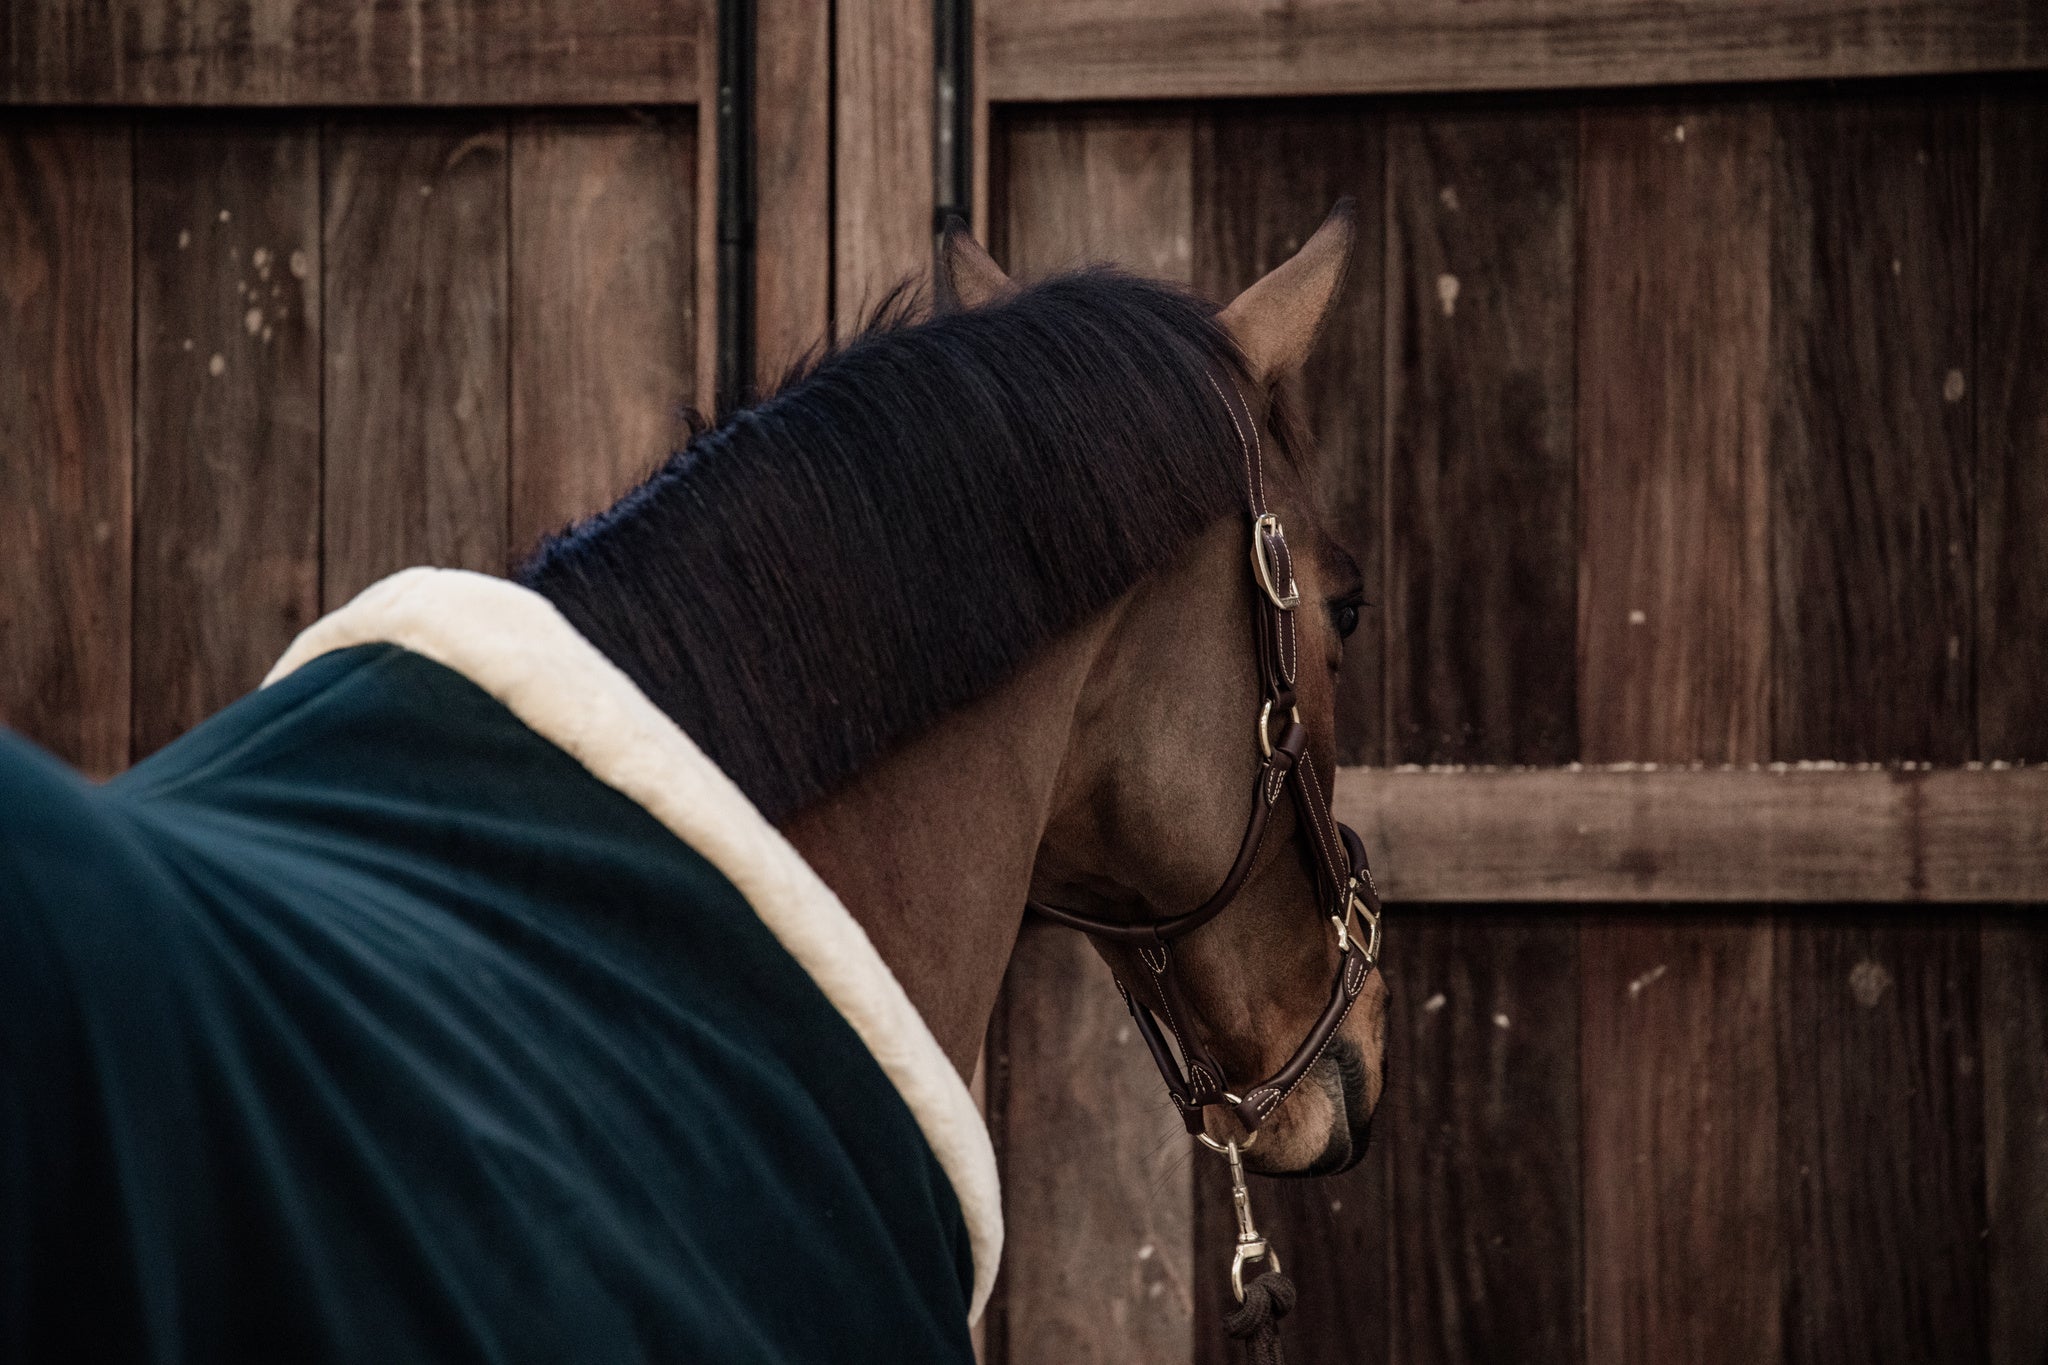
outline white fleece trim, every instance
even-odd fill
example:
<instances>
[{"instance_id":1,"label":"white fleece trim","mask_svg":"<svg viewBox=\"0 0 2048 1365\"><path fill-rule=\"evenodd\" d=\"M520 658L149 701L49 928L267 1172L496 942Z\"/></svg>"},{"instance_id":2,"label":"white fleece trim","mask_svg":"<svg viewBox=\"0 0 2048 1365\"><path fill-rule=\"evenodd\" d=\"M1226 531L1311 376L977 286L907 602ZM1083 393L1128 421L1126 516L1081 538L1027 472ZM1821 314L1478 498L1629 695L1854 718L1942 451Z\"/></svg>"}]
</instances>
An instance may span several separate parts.
<instances>
[{"instance_id":1,"label":"white fleece trim","mask_svg":"<svg viewBox=\"0 0 2048 1365\"><path fill-rule=\"evenodd\" d=\"M637 803L722 872L855 1030L905 1100L955 1191L970 1239L974 1274L969 1321L978 1320L990 1294L1004 1237L997 1170L987 1129L968 1089L864 931L810 866L695 743L540 595L508 581L466 571L413 568L384 579L301 632L266 678L265 687L325 653L365 643L394 643L459 672L500 701L531 729L577 759L592 775Z\"/></svg>"}]
</instances>

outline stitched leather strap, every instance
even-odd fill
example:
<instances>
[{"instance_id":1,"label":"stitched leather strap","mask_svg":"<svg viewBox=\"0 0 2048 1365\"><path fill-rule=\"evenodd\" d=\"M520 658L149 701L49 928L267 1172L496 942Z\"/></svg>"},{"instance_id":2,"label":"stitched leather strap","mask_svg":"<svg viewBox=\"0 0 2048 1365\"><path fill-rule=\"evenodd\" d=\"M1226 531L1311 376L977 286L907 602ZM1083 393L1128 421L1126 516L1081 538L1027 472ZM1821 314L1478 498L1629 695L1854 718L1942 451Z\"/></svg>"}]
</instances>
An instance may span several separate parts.
<instances>
[{"instance_id":1,"label":"stitched leather strap","mask_svg":"<svg viewBox=\"0 0 2048 1365\"><path fill-rule=\"evenodd\" d=\"M1255 651L1261 681L1260 738L1266 752L1256 775L1250 814L1233 863L1214 893L1198 906L1175 916L1131 923L1027 901L1034 912L1108 941L1134 946L1149 974L1157 1012L1119 977L1119 989L1190 1133L1202 1132L1204 1108L1228 1105L1248 1131L1256 1131L1315 1064L1349 1012L1377 963L1379 900L1358 835L1336 821L1295 710L1298 642L1295 614L1300 599L1283 527L1266 505L1259 429L1233 383L1219 383L1210 379L1240 437L1251 526ZM1329 1001L1308 1034L1280 1070L1239 1097L1229 1091L1226 1074L1191 1027L1170 944L1208 923L1234 901L1259 854L1272 810L1284 789L1292 793L1301 832L1310 844L1319 904L1335 919L1343 946ZM1365 907L1371 931L1364 940L1348 931L1354 900Z\"/></svg>"}]
</instances>

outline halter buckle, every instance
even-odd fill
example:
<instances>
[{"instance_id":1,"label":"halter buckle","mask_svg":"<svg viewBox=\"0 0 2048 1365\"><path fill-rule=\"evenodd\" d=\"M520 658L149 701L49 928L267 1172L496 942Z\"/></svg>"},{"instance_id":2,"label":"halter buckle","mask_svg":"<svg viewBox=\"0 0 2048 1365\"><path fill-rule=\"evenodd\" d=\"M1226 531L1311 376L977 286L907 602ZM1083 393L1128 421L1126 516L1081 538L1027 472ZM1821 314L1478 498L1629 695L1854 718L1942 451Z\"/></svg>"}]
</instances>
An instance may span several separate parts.
<instances>
[{"instance_id":1,"label":"halter buckle","mask_svg":"<svg viewBox=\"0 0 2048 1365\"><path fill-rule=\"evenodd\" d=\"M1367 904L1359 893L1359 884L1355 875L1349 882L1344 913L1330 916L1336 927L1340 955L1349 953L1354 938L1348 925L1354 915L1363 920L1367 932L1365 951L1368 964L1376 965L1379 952L1381 936L1380 915Z\"/></svg>"},{"instance_id":2,"label":"halter buckle","mask_svg":"<svg viewBox=\"0 0 2048 1365\"><path fill-rule=\"evenodd\" d=\"M1259 515L1254 521L1252 541L1252 560L1259 585L1274 606L1283 611L1292 612L1299 604L1300 598L1297 584L1290 573L1284 593L1276 588L1276 572L1270 560L1267 537L1269 533L1284 545L1284 531L1276 514L1268 512Z\"/></svg>"}]
</instances>

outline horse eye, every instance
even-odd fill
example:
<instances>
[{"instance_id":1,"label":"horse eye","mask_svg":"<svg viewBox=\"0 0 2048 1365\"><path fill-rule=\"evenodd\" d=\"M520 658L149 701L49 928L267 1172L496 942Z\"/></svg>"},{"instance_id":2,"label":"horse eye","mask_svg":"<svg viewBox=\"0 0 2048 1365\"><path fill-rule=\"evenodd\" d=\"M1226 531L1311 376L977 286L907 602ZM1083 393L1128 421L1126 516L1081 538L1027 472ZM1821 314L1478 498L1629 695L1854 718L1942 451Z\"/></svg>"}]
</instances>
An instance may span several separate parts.
<instances>
[{"instance_id":1,"label":"horse eye","mask_svg":"<svg viewBox=\"0 0 2048 1365\"><path fill-rule=\"evenodd\" d=\"M1360 622L1361 613L1359 604L1352 602L1336 604L1332 611L1333 624L1339 639L1348 639L1356 630Z\"/></svg>"}]
</instances>

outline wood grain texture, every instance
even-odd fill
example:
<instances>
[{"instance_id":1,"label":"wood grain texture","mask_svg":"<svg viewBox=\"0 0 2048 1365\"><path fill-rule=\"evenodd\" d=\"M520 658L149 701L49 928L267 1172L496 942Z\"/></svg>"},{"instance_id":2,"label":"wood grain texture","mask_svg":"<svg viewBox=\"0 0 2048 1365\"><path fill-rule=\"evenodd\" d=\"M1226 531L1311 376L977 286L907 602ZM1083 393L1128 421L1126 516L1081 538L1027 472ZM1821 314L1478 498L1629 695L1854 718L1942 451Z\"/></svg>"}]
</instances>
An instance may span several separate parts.
<instances>
[{"instance_id":1,"label":"wood grain texture","mask_svg":"<svg viewBox=\"0 0 2048 1365\"><path fill-rule=\"evenodd\" d=\"M1975 102L1961 97L1902 95L1788 102L1777 109L1773 188L1775 746L1778 757L1957 759L1974 749L1974 453L1972 325ZM1866 912L1783 920L1774 945L1779 1062L1781 1244L1786 1267L1783 1355L1788 1361L1982 1359L1986 1346L1984 1144L1977 945L1951 927L1872 922Z\"/></svg>"},{"instance_id":2,"label":"wood grain texture","mask_svg":"<svg viewBox=\"0 0 2048 1365\"><path fill-rule=\"evenodd\" d=\"M706 42L708 5L698 0L533 0L511 6L483 0L422 0L410 4L349 5L323 0L196 0L174 5L155 0L112 0L83 6L66 0L18 0L0 11L0 98L10 103L184 105L466 105L677 103L698 99L699 47Z\"/></svg>"},{"instance_id":3,"label":"wood grain texture","mask_svg":"<svg viewBox=\"0 0 2048 1365\"><path fill-rule=\"evenodd\" d=\"M2002 913L1985 916L1981 952L1986 1155L1988 1347L1990 1365L2035 1365L2048 1358L2048 1296L2042 1293L2044 1267L2048 1267L2048 931L2021 915Z\"/></svg>"},{"instance_id":4,"label":"wood grain texture","mask_svg":"<svg viewBox=\"0 0 2048 1365\"><path fill-rule=\"evenodd\" d=\"M1776 757L1869 760L1967 758L1973 750L1974 481L1971 333L1974 107L1957 97L1899 96L1788 101L1776 110L1773 293L1774 700Z\"/></svg>"},{"instance_id":5,"label":"wood grain texture","mask_svg":"<svg viewBox=\"0 0 2048 1365\"><path fill-rule=\"evenodd\" d=\"M1193 166L1193 284L1199 293L1222 304L1296 252L1343 195L1357 200L1357 242L1350 272L1293 399L1305 407L1316 442L1315 464L1321 509L1337 538L1359 563L1369 607L1363 624L1347 645L1339 690L1339 755L1342 762L1372 762L1383 756L1383 561L1386 548L1383 445L1383 120L1376 112L1338 104L1250 104L1223 107L1197 120Z\"/></svg>"},{"instance_id":6,"label":"wood grain texture","mask_svg":"<svg viewBox=\"0 0 2048 1365\"><path fill-rule=\"evenodd\" d=\"M930 0L837 0L834 10L835 70L833 271L835 294L833 324L838 335L848 335L896 284L913 277L923 284L932 262L934 191L934 44Z\"/></svg>"},{"instance_id":7,"label":"wood grain texture","mask_svg":"<svg viewBox=\"0 0 2048 1365\"><path fill-rule=\"evenodd\" d=\"M1366 840L1383 893L1392 901L1642 902L1649 913L1657 902L2031 902L2048 900L2048 767L2006 769L1588 769L1342 770L1336 785L1335 811Z\"/></svg>"},{"instance_id":8,"label":"wood grain texture","mask_svg":"<svg viewBox=\"0 0 2048 1365\"><path fill-rule=\"evenodd\" d=\"M324 602L331 609L383 575L417 563L500 572L507 559L507 139L502 124L466 121L428 124L371 122L332 124L324 134L325 221Z\"/></svg>"},{"instance_id":9,"label":"wood grain texture","mask_svg":"<svg viewBox=\"0 0 2048 1365\"><path fill-rule=\"evenodd\" d=\"M1768 745L1769 590L1766 450L1769 317L1769 112L1754 104L1632 104L1596 105L1583 114L1580 170L1583 244L1578 342L1580 560L1578 689L1583 756L1590 761L1754 762ZM1581 925L1581 1075L1600 1079L1583 1088L1587 1358L1595 1362L1771 1360L1779 1348L1779 1266L1776 1251L1776 1059L1772 1034L1772 928L1752 919L1648 915L1588 917Z\"/></svg>"},{"instance_id":10,"label":"wood grain texture","mask_svg":"<svg viewBox=\"0 0 2048 1365\"><path fill-rule=\"evenodd\" d=\"M1003 1276L1003 1356L1008 1365L1082 1365L1190 1359L1192 1294L1190 1142L1103 964L1085 938L1056 926L1027 923L1012 960L1003 998L1005 1042L1009 1056L1004 1155L1006 1243Z\"/></svg>"},{"instance_id":11,"label":"wood grain texture","mask_svg":"<svg viewBox=\"0 0 2048 1365\"><path fill-rule=\"evenodd\" d=\"M1105 110L1019 111L1005 118L1000 133L1004 181L994 199L1000 260L1011 273L1027 279L1084 264L1113 262L1143 275L1192 283L1192 212L1193 116L1186 112Z\"/></svg>"},{"instance_id":12,"label":"wood grain texture","mask_svg":"<svg viewBox=\"0 0 2048 1365\"><path fill-rule=\"evenodd\" d=\"M832 46L829 13L807 0L756 0L755 138L756 142L755 375L764 392L801 356L829 335L832 300Z\"/></svg>"},{"instance_id":13,"label":"wood grain texture","mask_svg":"<svg viewBox=\"0 0 2048 1365\"><path fill-rule=\"evenodd\" d=\"M1781 1233L1786 1277L1783 1357L1788 1363L1974 1361L1985 1359L1984 1125L1978 949L1972 935L1947 925L1875 917L1865 908L1848 908L1837 913L1782 920L1774 947L1779 1092Z\"/></svg>"},{"instance_id":14,"label":"wood grain texture","mask_svg":"<svg viewBox=\"0 0 2048 1365\"><path fill-rule=\"evenodd\" d=\"M2048 759L2048 590L2048 437L2048 387L2041 380L2048 363L2048 98L2009 90L1981 100L1976 299L1977 575L1977 752L1996 759Z\"/></svg>"},{"instance_id":15,"label":"wood grain texture","mask_svg":"<svg viewBox=\"0 0 2048 1365\"><path fill-rule=\"evenodd\" d=\"M510 544L514 557L525 554L539 537L609 505L656 466L679 441L682 414L694 398L695 302L695 137L691 123L671 117L572 119L559 116L516 126L510 143Z\"/></svg>"},{"instance_id":16,"label":"wood grain texture","mask_svg":"<svg viewBox=\"0 0 2048 1365\"><path fill-rule=\"evenodd\" d=\"M1592 0L1425 0L1393 6L1348 0L1302 0L1283 6L1235 3L1231 0L1042 0L989 7L986 82L995 101L1193 98L1680 84L2029 69L2048 64L2048 36L2029 0L1915 0L1889 5L1842 0L1711 0L1682 4L1607 4Z\"/></svg>"},{"instance_id":17,"label":"wood grain texture","mask_svg":"<svg viewBox=\"0 0 2048 1365\"><path fill-rule=\"evenodd\" d=\"M1006 981L1005 1187L1008 1242L1005 1255L1002 1359L1012 1364L1189 1360L1192 1348L1192 1148L1105 968L1081 936L1046 926L1028 926ZM1185 114L1103 112L1060 122L1023 115L998 130L1004 178L994 187L1002 257L1012 272L1029 277L1081 261L1111 259L1147 273L1186 281L1190 270L1192 124Z\"/></svg>"},{"instance_id":18,"label":"wood grain texture","mask_svg":"<svg viewBox=\"0 0 2048 1365\"><path fill-rule=\"evenodd\" d=\"M1193 134L1193 286L1208 298L1224 302L1296 252L1341 195L1356 198L1359 239L1350 274L1297 393L1313 426L1321 503L1335 533L1359 561L1369 602L1384 602L1379 573L1384 550L1381 445L1382 119L1374 112L1336 105L1268 104L1221 107L1198 116ZM1323 1181L1256 1181L1253 1195L1260 1228L1271 1238L1301 1294L1287 1324L1288 1350L1306 1360L1379 1359L1387 1342L1386 1148L1381 1144L1348 1174ZM1231 1304L1225 1276L1236 1234L1225 1165L1201 1158L1195 1168L1196 1360L1226 1365L1238 1350L1213 1326ZM1348 760L1378 757L1381 751L1381 624L1374 613L1348 644L1340 696L1339 753Z\"/></svg>"},{"instance_id":19,"label":"wood grain texture","mask_svg":"<svg viewBox=\"0 0 2048 1365\"><path fill-rule=\"evenodd\" d=\"M1546 762L1577 756L1574 662L1575 539L1572 357L1576 127L1569 115L1550 111L1495 109L1388 116L1388 328L1387 356L1389 557L1388 741L1392 758L1420 762Z\"/></svg>"},{"instance_id":20,"label":"wood grain texture","mask_svg":"<svg viewBox=\"0 0 2048 1365\"><path fill-rule=\"evenodd\" d=\"M125 767L129 752L133 305L130 130L111 121L17 120L0 133L0 585L0 721L98 777Z\"/></svg>"},{"instance_id":21,"label":"wood grain texture","mask_svg":"<svg viewBox=\"0 0 2048 1365\"><path fill-rule=\"evenodd\" d=\"M293 637L319 613L321 469L320 189L318 129L305 122L152 121L136 133L136 464L133 745L136 758L151 752L257 685Z\"/></svg>"},{"instance_id":22,"label":"wood grain texture","mask_svg":"<svg viewBox=\"0 0 2048 1365\"><path fill-rule=\"evenodd\" d=\"M1768 741L1770 617L1767 445L1770 288L1769 192L1770 120L1766 106L1745 104L1594 106L1584 116L1581 165L1583 254L1578 328L1579 730L1585 760L1746 763L1763 758Z\"/></svg>"},{"instance_id":23,"label":"wood grain texture","mask_svg":"<svg viewBox=\"0 0 2048 1365\"><path fill-rule=\"evenodd\" d=\"M1374 1123L1391 1147L1393 1343L1380 1358L1420 1364L1488 1360L1576 1361L1582 1356L1577 935L1569 918L1473 908L1458 914L1404 914L1385 961L1390 986L1388 1088Z\"/></svg>"},{"instance_id":24,"label":"wood grain texture","mask_svg":"<svg viewBox=\"0 0 2048 1365\"><path fill-rule=\"evenodd\" d=\"M1581 1063L1584 1136L1587 1359L1595 1362L1776 1360L1780 1343L1780 1258L1777 1248L1777 1067L1773 1030L1773 938L1770 923L1751 917L1703 917L1645 905L1633 917L1589 916L1581 932Z\"/></svg>"}]
</instances>

